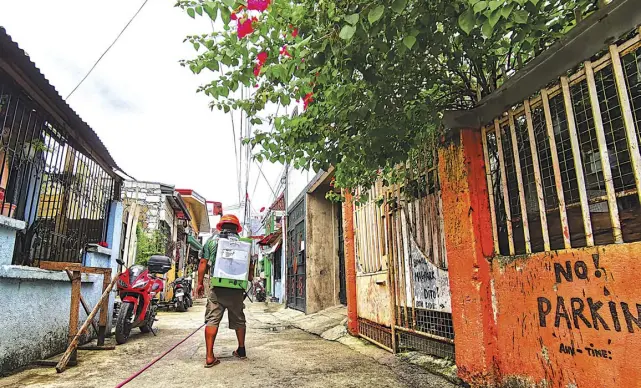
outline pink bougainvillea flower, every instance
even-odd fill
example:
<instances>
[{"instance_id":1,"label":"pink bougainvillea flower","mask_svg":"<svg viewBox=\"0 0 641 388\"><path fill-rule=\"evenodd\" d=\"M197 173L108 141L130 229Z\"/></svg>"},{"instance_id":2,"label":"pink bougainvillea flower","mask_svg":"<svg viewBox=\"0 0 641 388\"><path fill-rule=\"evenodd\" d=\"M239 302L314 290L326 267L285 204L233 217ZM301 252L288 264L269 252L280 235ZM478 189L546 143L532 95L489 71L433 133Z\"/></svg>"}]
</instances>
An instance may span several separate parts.
<instances>
[{"instance_id":1,"label":"pink bougainvillea flower","mask_svg":"<svg viewBox=\"0 0 641 388\"><path fill-rule=\"evenodd\" d=\"M250 34L254 31L253 24L253 23L257 21L257 17L253 17L250 19L248 18L242 21L239 20L238 24L237 33L239 39L241 39Z\"/></svg>"},{"instance_id":2,"label":"pink bougainvillea flower","mask_svg":"<svg viewBox=\"0 0 641 388\"><path fill-rule=\"evenodd\" d=\"M256 65L253 70L253 74L257 77L259 77L262 66L260 65Z\"/></svg>"},{"instance_id":3,"label":"pink bougainvillea flower","mask_svg":"<svg viewBox=\"0 0 641 388\"><path fill-rule=\"evenodd\" d=\"M265 64L268 57L268 56L267 52L262 52L258 54L257 57L259 65L261 65Z\"/></svg>"},{"instance_id":4,"label":"pink bougainvillea flower","mask_svg":"<svg viewBox=\"0 0 641 388\"><path fill-rule=\"evenodd\" d=\"M259 84L255 84L254 87L255 88L259 88Z\"/></svg>"},{"instance_id":5,"label":"pink bougainvillea flower","mask_svg":"<svg viewBox=\"0 0 641 388\"><path fill-rule=\"evenodd\" d=\"M231 13L231 17L230 15L231 20L235 20L234 21L238 19L237 13L235 12Z\"/></svg>"},{"instance_id":6,"label":"pink bougainvillea flower","mask_svg":"<svg viewBox=\"0 0 641 388\"><path fill-rule=\"evenodd\" d=\"M292 33L292 37L296 38L297 37L299 32L297 28L293 29Z\"/></svg>"},{"instance_id":7,"label":"pink bougainvillea flower","mask_svg":"<svg viewBox=\"0 0 641 388\"><path fill-rule=\"evenodd\" d=\"M247 6L248 10L255 10L261 12L265 11L268 7L270 4L271 0L248 0L247 2Z\"/></svg>"},{"instance_id":8,"label":"pink bougainvillea flower","mask_svg":"<svg viewBox=\"0 0 641 388\"><path fill-rule=\"evenodd\" d=\"M285 56L289 58L291 58L291 54L288 52L287 47L286 45L282 47L280 51L280 54Z\"/></svg>"},{"instance_id":9,"label":"pink bougainvillea flower","mask_svg":"<svg viewBox=\"0 0 641 388\"><path fill-rule=\"evenodd\" d=\"M311 92L306 94L303 100L304 108L306 110L311 102L313 102L313 93Z\"/></svg>"}]
</instances>

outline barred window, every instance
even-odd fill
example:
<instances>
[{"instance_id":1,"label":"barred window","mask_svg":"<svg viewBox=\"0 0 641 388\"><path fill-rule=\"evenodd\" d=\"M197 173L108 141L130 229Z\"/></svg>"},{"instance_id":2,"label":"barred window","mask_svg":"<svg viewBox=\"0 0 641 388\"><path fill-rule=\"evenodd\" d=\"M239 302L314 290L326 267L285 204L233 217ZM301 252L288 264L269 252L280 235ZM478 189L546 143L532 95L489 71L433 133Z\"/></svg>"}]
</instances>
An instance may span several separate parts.
<instances>
[{"instance_id":1,"label":"barred window","mask_svg":"<svg viewBox=\"0 0 641 388\"><path fill-rule=\"evenodd\" d=\"M26 230L18 233L14 253L14 265L38 265L40 261L81 262L83 250L88 243L97 243L105 239L110 202L114 197L114 180L78 143L67 131L65 126L58 122L36 103L5 73L0 70L0 124L2 129L0 139L0 208L2 215L27 222Z\"/></svg>"},{"instance_id":2,"label":"barred window","mask_svg":"<svg viewBox=\"0 0 641 388\"><path fill-rule=\"evenodd\" d=\"M611 45L609 54L593 62L585 62L581 70L569 77L562 77L557 85L547 88L483 127L483 140L494 237L495 251L502 255L524 254L555 249L622 243L641 240L641 223L637 220L640 213L641 157L638 144L641 139L641 39L637 36L619 46Z\"/></svg>"}]
</instances>

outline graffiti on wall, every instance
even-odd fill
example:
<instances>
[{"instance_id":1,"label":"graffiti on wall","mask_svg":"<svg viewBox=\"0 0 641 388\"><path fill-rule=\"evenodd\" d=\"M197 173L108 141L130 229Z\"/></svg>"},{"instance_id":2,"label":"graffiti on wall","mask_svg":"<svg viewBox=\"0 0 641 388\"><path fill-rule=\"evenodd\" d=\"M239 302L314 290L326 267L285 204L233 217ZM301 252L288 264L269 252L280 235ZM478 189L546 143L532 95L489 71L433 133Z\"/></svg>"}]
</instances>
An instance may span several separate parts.
<instances>
[{"instance_id":1,"label":"graffiti on wall","mask_svg":"<svg viewBox=\"0 0 641 388\"><path fill-rule=\"evenodd\" d=\"M451 312L451 302L448 272L439 268L428 260L422 253L412 238L410 238L410 256L409 258L413 280L414 295L416 307L445 312Z\"/></svg>"},{"instance_id":2,"label":"graffiti on wall","mask_svg":"<svg viewBox=\"0 0 641 388\"><path fill-rule=\"evenodd\" d=\"M550 273L554 278L556 287L565 285L570 286L577 286L581 283L594 285L598 284L597 293L592 292L588 293L580 288L572 287L576 294L572 295L564 295L558 294L554 297L537 296L537 312L539 328L564 329L585 333L586 330L604 335L603 343L597 344L592 340L582 346L574 341L560 343L558 352L573 356L584 356L612 360L613 354L611 347L612 341L607 338L607 334L618 332L636 333L641 331L641 304L636 301L620 300L612 295L607 283L609 275L607 269L600 265L598 254L593 254L591 263L581 260L569 260L561 262L551 263Z\"/></svg>"}]
</instances>

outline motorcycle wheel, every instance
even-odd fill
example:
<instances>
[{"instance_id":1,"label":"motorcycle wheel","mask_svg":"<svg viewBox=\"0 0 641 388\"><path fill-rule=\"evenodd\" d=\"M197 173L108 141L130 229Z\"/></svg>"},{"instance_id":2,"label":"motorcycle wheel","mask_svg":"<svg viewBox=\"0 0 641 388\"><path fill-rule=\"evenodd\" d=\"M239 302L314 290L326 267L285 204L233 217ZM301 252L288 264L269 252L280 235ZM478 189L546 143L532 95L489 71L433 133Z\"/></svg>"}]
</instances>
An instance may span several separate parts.
<instances>
[{"instance_id":1,"label":"motorcycle wheel","mask_svg":"<svg viewBox=\"0 0 641 388\"><path fill-rule=\"evenodd\" d=\"M130 335L131 329L131 317L133 313L133 304L125 302L121 304L118 315L116 323L115 334L117 344L124 344L128 339Z\"/></svg>"},{"instance_id":2,"label":"motorcycle wheel","mask_svg":"<svg viewBox=\"0 0 641 388\"><path fill-rule=\"evenodd\" d=\"M140 331L143 333L147 333L151 332L152 329L153 331L153 326L155 321L156 313L155 307L150 307L153 309L150 314L148 318L150 321L149 325L144 325L139 327Z\"/></svg>"},{"instance_id":3,"label":"motorcycle wheel","mask_svg":"<svg viewBox=\"0 0 641 388\"><path fill-rule=\"evenodd\" d=\"M186 310L186 305L184 300L182 301L177 301L176 304L176 311L181 312L185 312Z\"/></svg>"}]
</instances>

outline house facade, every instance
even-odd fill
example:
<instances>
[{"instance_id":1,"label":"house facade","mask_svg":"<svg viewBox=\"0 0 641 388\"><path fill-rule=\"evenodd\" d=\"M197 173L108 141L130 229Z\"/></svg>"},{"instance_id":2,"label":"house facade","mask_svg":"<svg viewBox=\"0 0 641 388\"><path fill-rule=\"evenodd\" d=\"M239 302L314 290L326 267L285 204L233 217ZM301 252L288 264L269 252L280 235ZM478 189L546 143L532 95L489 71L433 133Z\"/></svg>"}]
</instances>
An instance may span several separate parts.
<instances>
[{"instance_id":1,"label":"house facade","mask_svg":"<svg viewBox=\"0 0 641 388\"><path fill-rule=\"evenodd\" d=\"M344 261L341 219L341 205L326 198L327 191L333 190L332 185L333 171L325 172L321 170L287 208L286 257L286 302L287 306L310 314L345 303L341 296L345 294Z\"/></svg>"},{"instance_id":2,"label":"house facade","mask_svg":"<svg viewBox=\"0 0 641 388\"><path fill-rule=\"evenodd\" d=\"M283 303L285 298L284 285L283 279L285 275L285 251L283 248L283 229L285 210L285 203L284 194L281 194L269 208L263 218L262 227L264 231L264 235L258 242L259 250L258 248L259 256L258 262L259 274L264 280L267 297L276 302Z\"/></svg>"},{"instance_id":3,"label":"house facade","mask_svg":"<svg viewBox=\"0 0 641 388\"><path fill-rule=\"evenodd\" d=\"M0 319L0 375L61 352L67 347L72 327L80 325L86 316L71 296L72 292L80 294L92 308L100 298L104 286L117 269L116 260L119 256L122 226L122 204L120 200L120 189L123 179L117 165L93 130L69 106L35 65L0 26L0 237L0 293L3 297ZM110 332L108 319L100 319L100 331ZM106 275L81 273L86 266ZM74 268L71 276L63 271L46 268ZM96 335L92 330L84 339ZM111 312L105 311L101 316L107 317Z\"/></svg>"},{"instance_id":4,"label":"house facade","mask_svg":"<svg viewBox=\"0 0 641 388\"><path fill-rule=\"evenodd\" d=\"M155 182L145 182L126 180L122 189L122 199L124 206L124 216L123 259L127 265L131 265L151 254L164 254L172 259L173 267L165 276L166 282L165 291L162 296L164 300L170 300L173 296L173 291L168 285L172 283L175 278L181 276L185 273L191 247L190 240L195 240L195 236L189 232L191 223L191 217L188 208L181 195L175 190L174 186ZM151 251L142 252L143 248L139 246L139 238L151 239L157 246Z\"/></svg>"}]
</instances>

